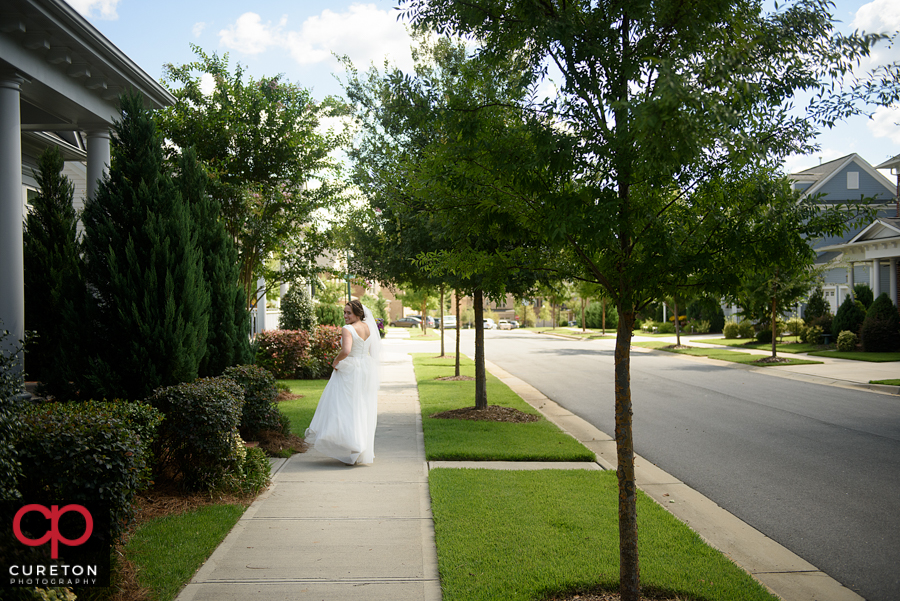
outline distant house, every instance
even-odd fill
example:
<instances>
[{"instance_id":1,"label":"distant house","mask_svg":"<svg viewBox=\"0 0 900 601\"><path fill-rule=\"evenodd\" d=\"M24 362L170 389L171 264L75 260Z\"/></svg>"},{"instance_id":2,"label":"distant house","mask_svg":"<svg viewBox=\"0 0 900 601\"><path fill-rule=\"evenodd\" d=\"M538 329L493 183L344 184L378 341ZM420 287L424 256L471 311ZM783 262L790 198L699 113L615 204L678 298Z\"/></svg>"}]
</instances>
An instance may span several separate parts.
<instances>
[{"instance_id":1,"label":"distant house","mask_svg":"<svg viewBox=\"0 0 900 601\"><path fill-rule=\"evenodd\" d=\"M900 255L900 215L897 208L896 185L876 169L900 168L900 155L875 168L856 153L789 175L794 189L802 191L804 197L818 197L818 202L828 206L868 198L871 205L878 210L875 222L858 224L843 237L828 237L814 242L814 247L819 253L816 263L826 267L824 286L825 295L834 314L855 284L866 283L877 297L881 292L888 292L896 305L898 300L897 293L898 259Z\"/></svg>"},{"instance_id":2,"label":"distant house","mask_svg":"<svg viewBox=\"0 0 900 601\"><path fill-rule=\"evenodd\" d=\"M156 108L174 104L175 98L95 29L90 23L62 0L4 0L0 18L0 319L16 340L24 338L23 218L28 197L37 188L32 174L42 150L50 146L59 147L67 164L65 172L76 184L76 207L93 194L110 161L110 126L119 115L117 99L121 93L131 89L142 93L148 106Z\"/></svg>"}]
</instances>

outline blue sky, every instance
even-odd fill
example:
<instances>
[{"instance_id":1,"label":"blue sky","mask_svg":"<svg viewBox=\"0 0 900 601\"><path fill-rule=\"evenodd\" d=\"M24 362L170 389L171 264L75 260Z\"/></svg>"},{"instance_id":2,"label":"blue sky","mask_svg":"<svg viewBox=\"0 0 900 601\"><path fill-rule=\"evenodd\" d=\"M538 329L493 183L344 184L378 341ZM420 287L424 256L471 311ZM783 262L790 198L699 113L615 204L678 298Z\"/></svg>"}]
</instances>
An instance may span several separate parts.
<instances>
[{"instance_id":1,"label":"blue sky","mask_svg":"<svg viewBox=\"0 0 900 601\"><path fill-rule=\"evenodd\" d=\"M254 78L283 73L288 80L311 89L316 99L342 92L334 76L339 67L331 53L347 54L361 71L373 62L380 66L386 57L406 69L411 65L408 34L403 23L397 21L396 1L300 0L180 0L69 0L98 30L153 77L160 79L164 63L181 64L195 60L189 44L197 44L207 52L229 53L231 65L240 62ZM787 171L795 171L854 152L875 165L900 152L900 113L900 108L879 110L872 119L857 118L820 134L821 151L806 157L791 157L785 165ZM895 32L900 30L900 0L836 0L834 13L845 31ZM900 47L877 48L871 64L882 64L900 60Z\"/></svg>"}]
</instances>

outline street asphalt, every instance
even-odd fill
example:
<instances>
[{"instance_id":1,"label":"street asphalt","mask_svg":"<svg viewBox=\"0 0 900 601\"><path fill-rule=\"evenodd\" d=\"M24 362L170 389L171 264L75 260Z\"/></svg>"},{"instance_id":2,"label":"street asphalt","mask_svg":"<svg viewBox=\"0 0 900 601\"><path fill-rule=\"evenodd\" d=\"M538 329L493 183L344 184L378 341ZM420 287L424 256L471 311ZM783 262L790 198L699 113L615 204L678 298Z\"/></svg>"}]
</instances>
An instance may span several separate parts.
<instances>
[{"instance_id":1,"label":"street asphalt","mask_svg":"<svg viewBox=\"0 0 900 601\"><path fill-rule=\"evenodd\" d=\"M428 488L428 470L433 467L472 467L471 463L426 462L418 396L409 352L437 352L439 342L413 342L406 330L388 330L373 465L348 467L313 450L274 462L272 484L246 511L237 524L176 599L180 601L283 599L440 601L441 595ZM785 601L848 601L863 598L641 457L635 458L638 486ZM490 469L562 469L571 468L616 469L615 440L546 397L530 385L490 363L487 369L553 422L596 453L597 464L577 465L490 462L478 465ZM829 359L818 365L766 369L764 373L849 387L870 387L869 380L897 378L897 364L875 364ZM899 394L900 387L884 387L881 392Z\"/></svg>"}]
</instances>

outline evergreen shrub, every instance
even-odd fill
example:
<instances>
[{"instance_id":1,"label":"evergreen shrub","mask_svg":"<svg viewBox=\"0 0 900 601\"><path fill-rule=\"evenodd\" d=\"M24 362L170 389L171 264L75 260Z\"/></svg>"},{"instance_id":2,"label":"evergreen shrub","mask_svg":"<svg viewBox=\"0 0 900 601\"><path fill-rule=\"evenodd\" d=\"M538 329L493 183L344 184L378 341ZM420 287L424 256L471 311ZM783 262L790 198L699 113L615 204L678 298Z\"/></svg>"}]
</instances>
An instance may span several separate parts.
<instances>
[{"instance_id":1,"label":"evergreen shrub","mask_svg":"<svg viewBox=\"0 0 900 601\"><path fill-rule=\"evenodd\" d=\"M748 320L743 320L738 324L739 328L739 332L740 338L745 339L751 339L755 337L755 333L753 324Z\"/></svg>"},{"instance_id":2,"label":"evergreen shrub","mask_svg":"<svg viewBox=\"0 0 900 601\"><path fill-rule=\"evenodd\" d=\"M864 352L889 352L900 349L900 315L887 294L882 293L872 304L861 327L861 339Z\"/></svg>"},{"instance_id":3,"label":"evergreen shrub","mask_svg":"<svg viewBox=\"0 0 900 601\"><path fill-rule=\"evenodd\" d=\"M19 459L29 467L19 480L19 489L25 498L48 501L69 500L100 501L110 504L113 536L121 535L133 518L133 496L150 483L151 447L162 418L160 412L143 403L85 401L81 402L32 404L25 408L17 425L16 445Z\"/></svg>"},{"instance_id":4,"label":"evergreen shrub","mask_svg":"<svg viewBox=\"0 0 900 601\"><path fill-rule=\"evenodd\" d=\"M829 312L827 312L807 322L807 325L820 327L821 333L830 335L832 332L832 324L835 317Z\"/></svg>"},{"instance_id":5,"label":"evergreen shrub","mask_svg":"<svg viewBox=\"0 0 900 601\"><path fill-rule=\"evenodd\" d=\"M723 334L726 339L736 339L740 337L740 328L738 323L732 321L726 322L723 327Z\"/></svg>"},{"instance_id":6,"label":"evergreen shrub","mask_svg":"<svg viewBox=\"0 0 900 601\"><path fill-rule=\"evenodd\" d=\"M239 428L241 437L245 440L256 440L260 432L267 430L281 431L281 424L280 413L276 404L278 389L275 378L270 371L258 366L250 365L231 366L225 370L224 376L233 380L243 388L244 394L244 399L241 422Z\"/></svg>"},{"instance_id":7,"label":"evergreen shrub","mask_svg":"<svg viewBox=\"0 0 900 601\"><path fill-rule=\"evenodd\" d=\"M228 475L238 468L240 460L237 450L238 429L241 421L244 392L240 385L229 377L201 378L195 381L158 389L146 400L165 415L155 446L157 468L180 483L183 488L191 490L212 490L222 485Z\"/></svg>"},{"instance_id":8,"label":"evergreen shrub","mask_svg":"<svg viewBox=\"0 0 900 601\"><path fill-rule=\"evenodd\" d=\"M864 308L868 311L874 301L874 294L871 288L866 284L860 283L853 286L853 297L862 304Z\"/></svg>"},{"instance_id":9,"label":"evergreen shrub","mask_svg":"<svg viewBox=\"0 0 900 601\"><path fill-rule=\"evenodd\" d=\"M806 326L804 320L798 317L793 317L784 322L784 328L785 332L789 332L793 335L800 336L803 330Z\"/></svg>"},{"instance_id":10,"label":"evergreen shrub","mask_svg":"<svg viewBox=\"0 0 900 601\"><path fill-rule=\"evenodd\" d=\"M304 377L313 379L330 377L332 369L332 362L341 349L341 327L326 325L321 325L316 328L314 335L311 339L309 357Z\"/></svg>"},{"instance_id":11,"label":"evergreen shrub","mask_svg":"<svg viewBox=\"0 0 900 601\"><path fill-rule=\"evenodd\" d=\"M315 308L317 323L321 325L328 325L340 327L344 324L343 307L336 305L318 303Z\"/></svg>"},{"instance_id":12,"label":"evergreen shrub","mask_svg":"<svg viewBox=\"0 0 900 601\"><path fill-rule=\"evenodd\" d=\"M822 325L813 323L816 319L830 313L829 306L825 298L822 286L818 285L813 291L808 299L804 315L805 320L807 325Z\"/></svg>"},{"instance_id":13,"label":"evergreen shrub","mask_svg":"<svg viewBox=\"0 0 900 601\"><path fill-rule=\"evenodd\" d=\"M843 352L850 352L855 351L858 343L858 336L852 332L844 330L838 335L836 343L837 350Z\"/></svg>"},{"instance_id":14,"label":"evergreen shrub","mask_svg":"<svg viewBox=\"0 0 900 601\"><path fill-rule=\"evenodd\" d=\"M842 303L833 319L831 333L846 331L850 331L858 335L866 316L866 311L863 305L859 301L855 301L849 294Z\"/></svg>"},{"instance_id":15,"label":"evergreen shrub","mask_svg":"<svg viewBox=\"0 0 900 601\"><path fill-rule=\"evenodd\" d=\"M806 335L806 339L801 341L809 344L816 345L821 345L823 338L823 327L816 325L812 325L805 330Z\"/></svg>"},{"instance_id":16,"label":"evergreen shrub","mask_svg":"<svg viewBox=\"0 0 900 601\"><path fill-rule=\"evenodd\" d=\"M9 346L10 333L2 328L2 321L0 321L0 500L11 500L20 498L17 482L21 472L21 466L14 442L21 402L17 397L22 391L22 379L19 367L18 348ZM8 353L6 348L12 348Z\"/></svg>"},{"instance_id":17,"label":"evergreen shrub","mask_svg":"<svg viewBox=\"0 0 900 601\"><path fill-rule=\"evenodd\" d=\"M279 320L279 330L300 330L311 331L317 326L317 321L315 305L308 292L307 286L300 283L293 283L281 301L281 314Z\"/></svg>"}]
</instances>

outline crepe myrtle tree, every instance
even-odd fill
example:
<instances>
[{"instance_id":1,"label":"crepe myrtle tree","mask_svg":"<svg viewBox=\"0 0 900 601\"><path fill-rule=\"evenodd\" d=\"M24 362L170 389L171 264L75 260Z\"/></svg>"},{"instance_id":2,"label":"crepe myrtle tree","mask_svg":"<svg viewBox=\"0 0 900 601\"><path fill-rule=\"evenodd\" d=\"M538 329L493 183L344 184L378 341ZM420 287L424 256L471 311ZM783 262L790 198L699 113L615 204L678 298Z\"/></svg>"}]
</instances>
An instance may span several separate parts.
<instances>
[{"instance_id":1,"label":"crepe myrtle tree","mask_svg":"<svg viewBox=\"0 0 900 601\"><path fill-rule=\"evenodd\" d=\"M534 2L530 0L400 0L401 12L417 29L464 36L478 44L476 60L500 67L516 57L520 74L536 86L550 64L561 73L558 95L540 102L534 94L518 102L519 119L495 119L496 105L487 102L458 113L458 128L447 138L458 151L454 172L468 167L493 174L493 194L481 196L484 210L513 217L521 227L555 250L558 266L604 287L617 307L619 318L615 358L615 400L620 547L620 594L625 601L640 599L630 371L630 342L636 313L650 303L688 288L722 292L735 284L740 271L782 259L781 239L791 237L791 248L816 232L805 225L794 231L779 231L780 224L797 222L784 217L817 209L780 192L785 185L773 170L786 155L813 148L814 122L792 114L787 107L795 93L818 90L834 76L849 72L854 60L867 53L874 37L843 37L835 32L827 0L804 0L765 14L757 1L737 0L686 3L676 0L625 2Z\"/></svg>"},{"instance_id":2,"label":"crepe myrtle tree","mask_svg":"<svg viewBox=\"0 0 900 601\"><path fill-rule=\"evenodd\" d=\"M339 163L332 153L346 142L345 132L323 127L325 120L345 113L343 103L331 97L316 103L308 89L276 77L247 78L242 65L229 72L228 55L207 54L197 46L192 47L199 60L182 65L165 64L163 80L178 102L158 114L158 122L175 154L179 148L193 147L209 175L207 191L221 205L221 217L239 254L239 274L248 307L256 300L258 277L270 282L308 280L315 275L316 258L329 246L327 210L342 203ZM214 88L207 93L201 84L203 76L212 76Z\"/></svg>"}]
</instances>

